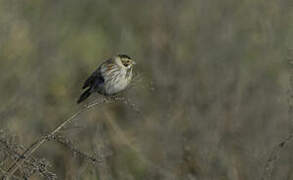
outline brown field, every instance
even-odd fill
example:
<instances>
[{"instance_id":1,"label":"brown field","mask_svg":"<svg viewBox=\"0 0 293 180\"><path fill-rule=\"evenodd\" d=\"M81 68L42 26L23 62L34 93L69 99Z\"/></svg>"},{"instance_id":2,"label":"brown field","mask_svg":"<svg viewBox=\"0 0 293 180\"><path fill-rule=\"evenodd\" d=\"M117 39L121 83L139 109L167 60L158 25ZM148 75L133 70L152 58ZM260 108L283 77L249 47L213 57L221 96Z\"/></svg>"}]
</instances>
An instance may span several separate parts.
<instances>
[{"instance_id":1,"label":"brown field","mask_svg":"<svg viewBox=\"0 0 293 180\"><path fill-rule=\"evenodd\" d=\"M14 162L22 158L23 162L10 179L26 179L32 180L45 179L86 180L263 180L267 179L286 180L293 180L293 31L293 0L244 0L240 1L230 0L213 1L205 0L182 1L170 0L127 1L85 0L0 0L0 177L6 175ZM101 101L105 98L96 94L80 105L75 104L82 90L82 84L89 74L104 60L119 53L126 53L136 61L135 71L136 75L131 87L121 94L124 100L107 103ZM82 113L53 136L48 139L28 157L20 157L22 153L33 143L50 132L72 115L91 103L96 101L103 102Z\"/></svg>"}]
</instances>

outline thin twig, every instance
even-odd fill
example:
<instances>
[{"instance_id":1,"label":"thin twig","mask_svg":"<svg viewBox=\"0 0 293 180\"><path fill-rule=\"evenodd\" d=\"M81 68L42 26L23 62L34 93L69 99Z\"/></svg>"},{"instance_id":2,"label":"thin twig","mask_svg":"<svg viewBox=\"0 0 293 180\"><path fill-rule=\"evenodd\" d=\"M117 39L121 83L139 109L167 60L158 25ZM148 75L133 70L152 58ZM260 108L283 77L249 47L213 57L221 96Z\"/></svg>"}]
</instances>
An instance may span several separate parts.
<instances>
[{"instance_id":1,"label":"thin twig","mask_svg":"<svg viewBox=\"0 0 293 180\"><path fill-rule=\"evenodd\" d=\"M82 113L89 110L97 105L103 104L107 104L120 101L125 101L125 99L123 98L116 97L112 98L103 98L103 100L101 101L92 103L84 106L82 109L75 113L67 119L64 121L51 132L48 134L42 137L32 144L31 145L29 148L22 153L21 157L16 160L10 167L7 172L7 176L5 176L1 179L5 180L9 180L12 175L19 169L26 160L28 158L43 144L49 140L64 127L69 124L78 116Z\"/></svg>"},{"instance_id":2,"label":"thin twig","mask_svg":"<svg viewBox=\"0 0 293 180\"><path fill-rule=\"evenodd\" d=\"M47 177L54 177L54 174L50 172L46 169L48 165L48 161L47 163L44 159L38 159L33 156L30 156L32 157L26 159L24 163L26 165L24 166L30 167L34 170L36 170L38 171L40 175ZM0 149L10 154L8 156L13 158L15 161L21 157L21 154L17 151L20 150L25 150L25 148L23 146L9 143L7 139L3 138L5 139L0 139L0 142L2 149ZM6 175L7 173L3 174ZM55 178L50 178L53 179Z\"/></svg>"},{"instance_id":3,"label":"thin twig","mask_svg":"<svg viewBox=\"0 0 293 180\"><path fill-rule=\"evenodd\" d=\"M293 137L293 132L290 132L288 136L280 142L279 142L277 146L275 146L270 154L268 159L265 164L264 171L263 175L261 179L264 180L266 180L271 179L273 170L274 168L275 163L279 160L280 156L281 153L288 144L292 141Z\"/></svg>"},{"instance_id":4,"label":"thin twig","mask_svg":"<svg viewBox=\"0 0 293 180\"><path fill-rule=\"evenodd\" d=\"M272 151L269 155L269 157L266 161L264 167L263 173L261 179L262 180L266 180L271 179L274 167L277 161L279 160L281 152L286 148L288 144L292 142L293 138L293 124L292 120L293 114L293 70L291 69L291 71L289 77L289 88L287 96L288 96L287 100L288 104L288 118L290 122L291 120L291 129L288 135L275 146ZM290 66L291 64L291 68L292 68L292 65L290 61L289 64ZM291 49L290 49L288 50L293 50Z\"/></svg>"},{"instance_id":5,"label":"thin twig","mask_svg":"<svg viewBox=\"0 0 293 180\"><path fill-rule=\"evenodd\" d=\"M67 148L76 156L77 154L77 156L89 161L95 164L96 163L101 162L102 160L97 158L93 156L88 154L81 151L77 148L75 147L73 142L68 138L64 136L58 134L58 135L53 136L52 139L53 140Z\"/></svg>"},{"instance_id":6,"label":"thin twig","mask_svg":"<svg viewBox=\"0 0 293 180\"><path fill-rule=\"evenodd\" d=\"M7 175L7 172L1 168L0 167L0 172L5 175L6 173ZM13 175L12 177L15 179L20 180L21 180L23 179L17 176Z\"/></svg>"}]
</instances>

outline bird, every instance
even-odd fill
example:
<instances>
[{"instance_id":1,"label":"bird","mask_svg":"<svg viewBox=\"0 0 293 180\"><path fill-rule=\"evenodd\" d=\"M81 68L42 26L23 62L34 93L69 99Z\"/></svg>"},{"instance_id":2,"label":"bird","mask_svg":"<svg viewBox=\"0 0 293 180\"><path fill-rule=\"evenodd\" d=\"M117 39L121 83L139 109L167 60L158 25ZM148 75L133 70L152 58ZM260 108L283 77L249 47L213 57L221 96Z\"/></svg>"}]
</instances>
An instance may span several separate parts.
<instances>
[{"instance_id":1,"label":"bird","mask_svg":"<svg viewBox=\"0 0 293 180\"><path fill-rule=\"evenodd\" d=\"M99 66L87 79L84 83L82 88L85 91L82 93L77 101L77 105L89 97L92 93L96 92L102 95L107 96L111 96L115 95L124 90L125 90L130 83L132 79L133 73L133 67L136 63L132 58L125 54L119 54L105 61L101 64Z\"/></svg>"}]
</instances>

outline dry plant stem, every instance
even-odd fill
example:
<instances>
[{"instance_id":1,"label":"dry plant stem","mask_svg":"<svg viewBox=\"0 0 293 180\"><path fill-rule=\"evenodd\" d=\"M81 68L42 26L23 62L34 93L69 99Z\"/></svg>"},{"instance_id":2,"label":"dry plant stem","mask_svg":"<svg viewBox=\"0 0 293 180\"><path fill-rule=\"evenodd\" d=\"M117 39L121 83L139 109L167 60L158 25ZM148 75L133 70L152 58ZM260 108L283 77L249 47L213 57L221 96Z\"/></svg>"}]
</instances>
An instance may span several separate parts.
<instances>
[{"instance_id":1,"label":"dry plant stem","mask_svg":"<svg viewBox=\"0 0 293 180\"><path fill-rule=\"evenodd\" d=\"M283 140L275 147L274 148L270 154L268 159L265 164L263 176L262 176L261 180L266 180L271 179L273 170L276 163L279 159L282 151L292 140L293 136L293 132L290 132L288 136Z\"/></svg>"},{"instance_id":2,"label":"dry plant stem","mask_svg":"<svg viewBox=\"0 0 293 180\"><path fill-rule=\"evenodd\" d=\"M25 161L28 158L38 149L41 145L50 140L50 138L60 131L61 129L70 123L78 116L82 113L100 104L111 103L118 101L125 101L124 98L119 98L113 97L115 98L105 98L101 101L92 103L93 104L86 105L80 110L67 119L58 126L52 132L47 135L42 137L31 145L21 156L21 158L18 158L10 167L7 172L7 176L2 178L4 180L9 180L12 175L16 172Z\"/></svg>"},{"instance_id":3,"label":"dry plant stem","mask_svg":"<svg viewBox=\"0 0 293 180\"><path fill-rule=\"evenodd\" d=\"M291 124L291 130L287 136L287 137L282 140L275 146L270 154L268 159L265 163L265 164L262 177L261 180L267 180L272 178L273 168L274 170L275 166L276 163L279 159L282 151L286 148L288 144L292 142L293 138L293 124ZM288 100L288 113L289 121L292 121L293 113L293 69L291 69L290 75L289 78L289 83ZM291 67L292 68L292 65L290 63Z\"/></svg>"},{"instance_id":4,"label":"dry plant stem","mask_svg":"<svg viewBox=\"0 0 293 180\"><path fill-rule=\"evenodd\" d=\"M73 154L77 154L78 156L83 158L93 163L98 163L102 162L102 161L95 157L90 155L83 152L82 152L75 147L73 141L72 143L70 139L69 139L64 136L58 135L57 135L53 137L52 136L53 140L62 145L65 147L67 147Z\"/></svg>"},{"instance_id":5,"label":"dry plant stem","mask_svg":"<svg viewBox=\"0 0 293 180\"><path fill-rule=\"evenodd\" d=\"M11 176L15 179L20 180L22 180L22 178L12 175L14 176ZM2 174L7 174L7 172L5 172L1 167L0 170Z\"/></svg>"},{"instance_id":6,"label":"dry plant stem","mask_svg":"<svg viewBox=\"0 0 293 180\"><path fill-rule=\"evenodd\" d=\"M23 164L30 166L32 166L32 168L45 176L46 173L49 174L49 172L44 170L45 169L38 169L41 167L45 167L43 163L37 164L34 163L36 162L40 163L39 162L41 161L37 159L32 156L31 157L26 159ZM8 142L7 142L0 140L0 143L5 146L4 149L4 151L7 151L11 154L7 156L12 156L15 160L19 159L21 156L22 155L18 153L17 150L16 150L9 146ZM2 173L2 175L0 176L7 175L7 172L0 168L0 170ZM18 149L19 148L23 150L25 150L26 149L19 145ZM18 179L14 177L16 176L12 176L15 178L13 179ZM2 163L1 161L0 165ZM23 178L18 178L21 179ZM1 150L3 150L2 148Z\"/></svg>"}]
</instances>

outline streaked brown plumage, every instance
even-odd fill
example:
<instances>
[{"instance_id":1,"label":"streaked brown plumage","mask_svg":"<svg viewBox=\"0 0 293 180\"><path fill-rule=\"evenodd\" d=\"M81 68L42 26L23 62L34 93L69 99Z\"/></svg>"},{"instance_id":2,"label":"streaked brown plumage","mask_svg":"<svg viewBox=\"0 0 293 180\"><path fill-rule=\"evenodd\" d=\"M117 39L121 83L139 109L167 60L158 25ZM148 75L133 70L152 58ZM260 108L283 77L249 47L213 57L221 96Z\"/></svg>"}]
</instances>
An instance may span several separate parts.
<instances>
[{"instance_id":1,"label":"streaked brown plumage","mask_svg":"<svg viewBox=\"0 0 293 180\"><path fill-rule=\"evenodd\" d=\"M132 78L132 72L133 66L135 63L129 56L125 55L118 55L108 60L107 60L100 65L91 75L85 82L82 88L86 89L81 95L77 102L78 103L82 102L83 101L90 96L91 93L96 92L106 96L110 96L118 93L122 91L127 87L130 82Z\"/></svg>"}]
</instances>

